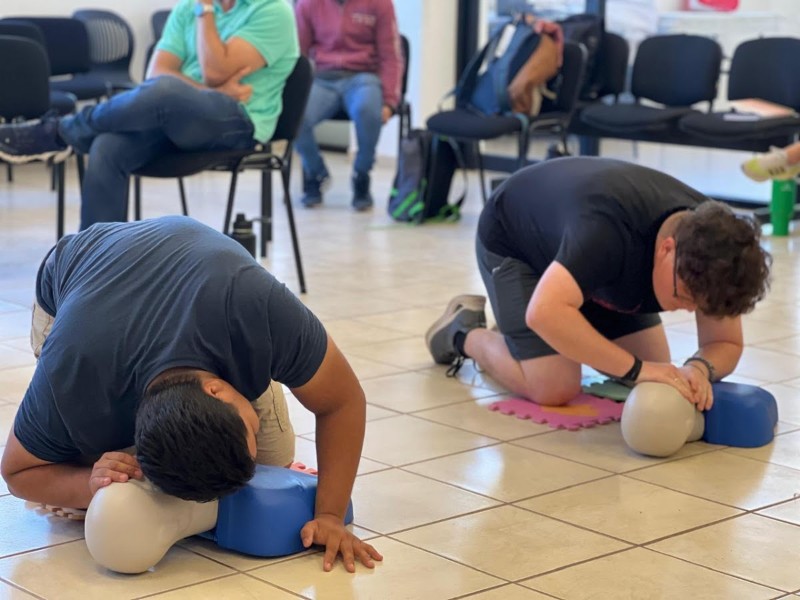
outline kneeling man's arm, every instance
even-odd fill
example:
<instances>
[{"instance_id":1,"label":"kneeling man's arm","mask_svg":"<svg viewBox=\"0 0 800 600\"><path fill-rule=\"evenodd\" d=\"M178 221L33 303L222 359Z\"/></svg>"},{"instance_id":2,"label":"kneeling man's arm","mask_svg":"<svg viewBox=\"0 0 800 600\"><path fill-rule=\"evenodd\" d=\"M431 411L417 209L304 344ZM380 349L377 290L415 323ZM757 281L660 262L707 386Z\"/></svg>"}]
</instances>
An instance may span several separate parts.
<instances>
[{"instance_id":1,"label":"kneeling man's arm","mask_svg":"<svg viewBox=\"0 0 800 600\"><path fill-rule=\"evenodd\" d=\"M52 463L38 458L25 449L16 437L12 428L7 441L0 465L0 470L11 494L19 498L34 502L38 502L57 506L82 509L87 508L96 490L113 482L123 482L132 477L141 479L142 475L135 458L120 452L109 452L104 454L93 467L66 463Z\"/></svg>"},{"instance_id":2,"label":"kneeling man's arm","mask_svg":"<svg viewBox=\"0 0 800 600\"><path fill-rule=\"evenodd\" d=\"M743 350L743 338L741 317L714 318L703 314L698 311L696 315L699 349L694 356L700 357L705 360L690 361L691 366L704 372L707 378L717 381L732 373L740 360ZM706 361L713 369L714 373L710 373Z\"/></svg>"},{"instance_id":3,"label":"kneeling man's arm","mask_svg":"<svg viewBox=\"0 0 800 600\"><path fill-rule=\"evenodd\" d=\"M526 309L526 324L563 356L579 363L588 365L599 371L619 378L627 373L633 365L635 358L631 353L607 339L592 326L579 310L584 302L584 296L576 280L564 266L555 261L545 270ZM691 391L676 367L668 363L645 362L636 381L657 381L673 385L688 399L691 395Z\"/></svg>"},{"instance_id":4,"label":"kneeling man's arm","mask_svg":"<svg viewBox=\"0 0 800 600\"><path fill-rule=\"evenodd\" d=\"M328 337L326 354L320 367L309 382L291 390L302 404L316 415L316 441L319 476L314 519L303 528L301 536L306 547L314 543L327 546L322 565L327 572L331 569L338 553L341 554L347 571L354 572L356 560L369 567L373 566L373 559L380 560L381 556L372 546L361 541L342 528L359 462L365 432L366 406L365 395L352 369L332 339Z\"/></svg>"}]
</instances>

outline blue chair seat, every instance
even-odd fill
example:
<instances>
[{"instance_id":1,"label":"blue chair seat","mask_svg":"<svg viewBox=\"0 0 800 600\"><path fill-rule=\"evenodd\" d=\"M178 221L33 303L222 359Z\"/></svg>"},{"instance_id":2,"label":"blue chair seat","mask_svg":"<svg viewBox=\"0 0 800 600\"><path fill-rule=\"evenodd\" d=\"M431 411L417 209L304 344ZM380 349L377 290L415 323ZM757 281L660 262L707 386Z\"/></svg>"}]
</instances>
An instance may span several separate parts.
<instances>
[{"instance_id":1,"label":"blue chair seat","mask_svg":"<svg viewBox=\"0 0 800 600\"><path fill-rule=\"evenodd\" d=\"M674 127L680 119L696 111L686 107L659 108L635 104L595 104L586 107L580 112L580 117L583 122L598 129L624 133L629 132L650 132L667 130Z\"/></svg>"},{"instance_id":2,"label":"blue chair seat","mask_svg":"<svg viewBox=\"0 0 800 600\"><path fill-rule=\"evenodd\" d=\"M707 114L691 114L681 118L678 125L681 130L696 137L714 141L723 142L745 138L750 139L764 139L785 136L790 136L800 132L800 116L795 116L772 118L764 118L756 120L733 120L725 117L731 113L717 113Z\"/></svg>"}]
</instances>

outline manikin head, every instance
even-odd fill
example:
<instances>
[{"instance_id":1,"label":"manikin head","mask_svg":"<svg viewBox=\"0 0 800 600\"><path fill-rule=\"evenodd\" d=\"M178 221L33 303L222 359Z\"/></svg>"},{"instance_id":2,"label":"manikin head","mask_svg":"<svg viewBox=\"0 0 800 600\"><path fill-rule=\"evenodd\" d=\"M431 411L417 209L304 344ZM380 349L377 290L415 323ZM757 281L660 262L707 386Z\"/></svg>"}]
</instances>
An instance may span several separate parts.
<instances>
[{"instance_id":1,"label":"manikin head","mask_svg":"<svg viewBox=\"0 0 800 600\"><path fill-rule=\"evenodd\" d=\"M136 455L145 476L163 492L187 500L202 502L210 501L240 489L252 478L255 468L256 442L255 436L259 428L259 419L250 403L227 382L205 371L182 369L163 374L149 387L137 411L135 437Z\"/></svg>"},{"instance_id":2,"label":"manikin head","mask_svg":"<svg viewBox=\"0 0 800 600\"><path fill-rule=\"evenodd\" d=\"M761 230L756 220L736 215L726 204L708 200L692 211L683 211L670 216L661 227L656 244L653 273L653 285L659 304L666 310L698 310L711 317L735 317L752 311L758 301L764 298L769 287L769 279L772 256L760 246Z\"/></svg>"}]
</instances>

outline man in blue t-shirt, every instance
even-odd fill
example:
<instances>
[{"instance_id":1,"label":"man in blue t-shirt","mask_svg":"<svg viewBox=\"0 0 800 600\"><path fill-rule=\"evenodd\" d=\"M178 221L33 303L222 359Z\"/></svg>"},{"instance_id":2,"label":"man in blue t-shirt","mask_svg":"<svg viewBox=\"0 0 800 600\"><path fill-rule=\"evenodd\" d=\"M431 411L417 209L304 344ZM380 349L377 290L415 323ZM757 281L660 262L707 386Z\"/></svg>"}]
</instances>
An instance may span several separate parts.
<instances>
[{"instance_id":1,"label":"man in blue t-shirt","mask_svg":"<svg viewBox=\"0 0 800 600\"><path fill-rule=\"evenodd\" d=\"M483 296L457 296L425 335L434 360L456 370L467 356L511 392L544 405L563 405L580 393L582 363L631 384L643 381L663 382L674 387L701 411L713 404L711 382L731 374L738 363L743 347L741 315L750 311L767 292L771 257L760 245L760 226L755 221L737 216L730 209L665 174L627 162L602 158L577 157L552 160L518 171L497 189L484 208L478 226L476 246L478 264L499 330L487 330ZM681 309L695 313L699 348L680 368L673 365L659 312Z\"/></svg>"},{"instance_id":2,"label":"man in blue t-shirt","mask_svg":"<svg viewBox=\"0 0 800 600\"><path fill-rule=\"evenodd\" d=\"M128 175L171 151L247 150L272 138L282 107L282 91L300 53L293 9L286 0L180 0L171 12L149 66L147 80L134 89L114 96L104 103L84 107L77 115L16 124L0 125L0 159L16 164L37 160L64 161L73 150L90 156L82 187L81 230L99 222L127 220Z\"/></svg>"},{"instance_id":3,"label":"man in blue t-shirt","mask_svg":"<svg viewBox=\"0 0 800 600\"><path fill-rule=\"evenodd\" d=\"M315 518L303 527L303 542L326 544L325 570L339 551L351 572L356 559L371 567L380 554L345 530L343 523L361 451L365 426L365 396L352 370L317 318L235 241L187 217L166 217L134 223L100 224L78 234L62 238L42 263L37 278L32 341L39 362L19 409L2 458L2 474L14 496L51 505L85 508L99 487L145 476L164 492L189 500L208 501L237 490L252 477L256 462L286 466L293 460L294 436L279 383L287 385L299 401L317 416L319 479ZM121 451L135 445L135 455Z\"/></svg>"}]
</instances>

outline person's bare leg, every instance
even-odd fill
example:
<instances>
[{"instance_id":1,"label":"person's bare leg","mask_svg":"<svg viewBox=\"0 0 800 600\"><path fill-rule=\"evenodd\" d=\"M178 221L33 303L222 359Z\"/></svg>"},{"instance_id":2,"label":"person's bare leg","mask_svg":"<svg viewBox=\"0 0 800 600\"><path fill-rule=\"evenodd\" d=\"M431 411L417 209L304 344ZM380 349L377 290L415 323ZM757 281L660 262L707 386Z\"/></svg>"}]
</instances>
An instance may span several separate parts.
<instances>
[{"instance_id":1,"label":"person's bare leg","mask_svg":"<svg viewBox=\"0 0 800 600\"><path fill-rule=\"evenodd\" d=\"M524 397L539 404L553 406L563 405L580 393L580 365L559 355L554 355L521 361L517 361L510 353L502 334L481 328L470 330L467 335L464 347L465 352L491 377L514 394Z\"/></svg>"},{"instance_id":2,"label":"person's bare leg","mask_svg":"<svg viewBox=\"0 0 800 600\"><path fill-rule=\"evenodd\" d=\"M784 148L784 152L786 153L787 159L788 164L792 165L800 163L800 141Z\"/></svg>"}]
</instances>

